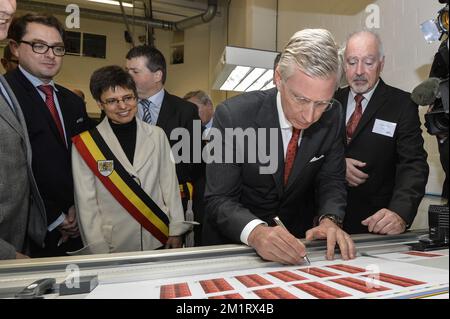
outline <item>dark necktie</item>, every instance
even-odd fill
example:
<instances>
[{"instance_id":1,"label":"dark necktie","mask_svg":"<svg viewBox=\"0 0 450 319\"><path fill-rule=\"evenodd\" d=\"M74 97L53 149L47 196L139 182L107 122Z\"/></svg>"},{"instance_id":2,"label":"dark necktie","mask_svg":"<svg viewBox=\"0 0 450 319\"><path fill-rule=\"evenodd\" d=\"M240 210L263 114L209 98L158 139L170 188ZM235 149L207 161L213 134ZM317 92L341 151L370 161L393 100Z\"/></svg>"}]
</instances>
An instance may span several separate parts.
<instances>
[{"instance_id":1,"label":"dark necktie","mask_svg":"<svg viewBox=\"0 0 450 319\"><path fill-rule=\"evenodd\" d=\"M67 146L65 138L63 127L58 113L55 104L53 94L53 87L50 85L41 85L37 88L45 94L45 102L57 127L58 130L61 138Z\"/></svg>"},{"instance_id":2,"label":"dark necktie","mask_svg":"<svg viewBox=\"0 0 450 319\"><path fill-rule=\"evenodd\" d=\"M288 182L289 176L291 172L297 152L298 147L298 143L301 131L300 129L293 128L292 136L289 142L286 155L284 173L284 185L286 186Z\"/></svg>"},{"instance_id":3,"label":"dark necktie","mask_svg":"<svg viewBox=\"0 0 450 319\"><path fill-rule=\"evenodd\" d=\"M140 102L141 106L142 104L143 111L143 115L142 120L147 123L151 124L151 119L152 121L150 110L151 104L152 102L146 99L142 100Z\"/></svg>"},{"instance_id":4,"label":"dark necktie","mask_svg":"<svg viewBox=\"0 0 450 319\"><path fill-rule=\"evenodd\" d=\"M350 142L361 118L362 116L362 101L364 100L364 96L360 94L357 94L354 99L355 99L356 104L355 109L349 120L347 124L346 130L347 136L347 142Z\"/></svg>"}]
</instances>

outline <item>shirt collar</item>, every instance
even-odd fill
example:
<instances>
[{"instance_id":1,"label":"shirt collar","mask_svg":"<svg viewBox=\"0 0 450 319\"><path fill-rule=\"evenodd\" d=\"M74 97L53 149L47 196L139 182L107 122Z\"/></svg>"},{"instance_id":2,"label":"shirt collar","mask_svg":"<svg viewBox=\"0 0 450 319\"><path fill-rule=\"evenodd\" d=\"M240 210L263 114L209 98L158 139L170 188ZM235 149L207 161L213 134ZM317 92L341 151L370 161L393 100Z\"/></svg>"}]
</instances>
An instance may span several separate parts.
<instances>
[{"instance_id":1,"label":"shirt collar","mask_svg":"<svg viewBox=\"0 0 450 319\"><path fill-rule=\"evenodd\" d=\"M158 107L161 107L165 94L165 92L164 88L159 91L159 92L152 96L146 99L148 100L152 102L152 103Z\"/></svg>"},{"instance_id":2,"label":"shirt collar","mask_svg":"<svg viewBox=\"0 0 450 319\"><path fill-rule=\"evenodd\" d=\"M287 129L292 130L292 125L286 118L282 107L281 96L280 92L278 92L277 95L277 108L280 126L281 129Z\"/></svg>"},{"instance_id":3,"label":"shirt collar","mask_svg":"<svg viewBox=\"0 0 450 319\"><path fill-rule=\"evenodd\" d=\"M371 98L378 85L380 81L380 79L378 79L377 83L375 85L370 91L363 94L362 94L366 101L370 101ZM352 95L353 101L357 94L351 89L351 87L350 86L350 91Z\"/></svg>"},{"instance_id":4,"label":"shirt collar","mask_svg":"<svg viewBox=\"0 0 450 319\"><path fill-rule=\"evenodd\" d=\"M213 122L213 118L211 118L211 119L208 123L203 126L208 129L212 127Z\"/></svg>"},{"instance_id":5,"label":"shirt collar","mask_svg":"<svg viewBox=\"0 0 450 319\"><path fill-rule=\"evenodd\" d=\"M52 86L54 91L58 92L58 90L55 85L54 81L52 79L49 83L45 83L41 80L27 71L20 65L18 66L20 70L24 75L32 84L35 88L36 88L41 85L48 85Z\"/></svg>"}]
</instances>

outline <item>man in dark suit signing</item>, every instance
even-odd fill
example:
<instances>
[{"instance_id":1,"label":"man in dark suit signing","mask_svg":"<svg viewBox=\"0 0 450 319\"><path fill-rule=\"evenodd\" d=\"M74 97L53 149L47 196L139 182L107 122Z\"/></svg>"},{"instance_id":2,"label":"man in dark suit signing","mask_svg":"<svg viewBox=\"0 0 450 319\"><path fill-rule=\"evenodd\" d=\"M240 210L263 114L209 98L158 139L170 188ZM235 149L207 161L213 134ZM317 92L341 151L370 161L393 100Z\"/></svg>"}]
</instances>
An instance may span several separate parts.
<instances>
[{"instance_id":1,"label":"man in dark suit signing","mask_svg":"<svg viewBox=\"0 0 450 319\"><path fill-rule=\"evenodd\" d=\"M164 130L168 138L172 148L176 145L182 147L183 154L175 153L176 164L176 168L177 176L179 181L183 205L186 210L188 192L193 188L187 187L188 182L192 184L200 172L200 157L195 164L193 154L195 150L194 140L197 136L198 141L197 146L198 153L201 153L201 130L196 136L194 133L194 121L198 120L198 127L201 128L200 120L197 108L194 104L170 94L163 88L166 81L167 73L166 61L162 53L156 48L146 45L142 45L131 49L127 54L126 59L126 68L135 81L139 99L138 112L137 116L142 120L152 125L156 125ZM177 134L171 137L175 129L185 129L189 136L185 139ZM188 145L183 145L187 141Z\"/></svg>"},{"instance_id":2,"label":"man in dark suit signing","mask_svg":"<svg viewBox=\"0 0 450 319\"><path fill-rule=\"evenodd\" d=\"M398 234L404 232L412 223L424 194L428 176L427 153L424 151L417 106L410 100L410 94L385 84L380 75L384 65L384 57L381 40L377 34L365 31L352 34L347 40L344 59L346 77L350 87L338 91L336 97L346 108L346 156L348 191L347 208L343 228L350 233L362 233L369 232L381 234Z\"/></svg>"},{"instance_id":3,"label":"man in dark suit signing","mask_svg":"<svg viewBox=\"0 0 450 319\"><path fill-rule=\"evenodd\" d=\"M355 258L354 242L340 227L345 211L346 196L345 169L342 110L332 99L336 88L339 69L337 46L329 30L307 29L298 32L293 36L283 52L275 74L276 89L246 93L223 102L216 110L210 136L211 157L214 161L206 166L206 215L204 221L203 240L205 244L244 243L255 248L258 254L265 259L288 264L301 264L306 253L305 246L297 239L305 235L308 240L327 238L327 259L334 258L334 248L338 243L343 259ZM311 211L310 195L314 190L317 201L316 213ZM245 131L246 137L230 136L232 130ZM275 225L274 220L278 216L288 229ZM270 161L265 158L268 152Z\"/></svg>"},{"instance_id":4,"label":"man in dark suit signing","mask_svg":"<svg viewBox=\"0 0 450 319\"><path fill-rule=\"evenodd\" d=\"M27 14L15 20L10 29L9 36L13 53L18 57L19 67L5 76L16 96L22 109L25 118L33 154L32 161L32 166L38 187L44 202L47 214L47 236L45 242L45 248L35 247L32 251L32 256L38 257L63 255L67 252L81 248L81 244L75 215L73 187L70 158L71 137L76 135L88 129L88 119L81 99L69 90L54 83L53 78L59 72L65 52L64 41L64 28L55 17L46 15Z\"/></svg>"}]
</instances>

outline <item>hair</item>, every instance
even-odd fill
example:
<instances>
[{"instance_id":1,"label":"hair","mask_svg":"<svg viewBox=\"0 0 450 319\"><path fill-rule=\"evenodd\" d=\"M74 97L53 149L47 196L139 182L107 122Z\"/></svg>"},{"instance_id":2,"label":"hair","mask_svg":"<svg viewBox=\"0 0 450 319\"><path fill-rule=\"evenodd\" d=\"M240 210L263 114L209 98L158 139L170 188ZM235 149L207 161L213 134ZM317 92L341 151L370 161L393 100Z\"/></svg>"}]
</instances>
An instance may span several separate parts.
<instances>
[{"instance_id":1,"label":"hair","mask_svg":"<svg viewBox=\"0 0 450 319\"><path fill-rule=\"evenodd\" d=\"M192 91L187 93L183 98L183 99L188 100L194 97L198 99L201 104L206 105L210 104L212 106L213 104L211 99L208 94L201 90L196 90L198 91Z\"/></svg>"},{"instance_id":2,"label":"hair","mask_svg":"<svg viewBox=\"0 0 450 319\"><path fill-rule=\"evenodd\" d=\"M345 56L347 48L348 43L354 36L358 36L363 34L367 34L372 35L375 39L377 43L378 48L379 60L381 61L385 56L384 51L384 47L380 37L379 34L374 31L370 30L363 30L361 31L357 31L350 34L347 38L343 49L344 51L344 56Z\"/></svg>"},{"instance_id":3,"label":"hair","mask_svg":"<svg viewBox=\"0 0 450 319\"><path fill-rule=\"evenodd\" d=\"M3 58L8 61L12 61L10 60L14 57L12 53L9 45L6 45L3 52Z\"/></svg>"},{"instance_id":4,"label":"hair","mask_svg":"<svg viewBox=\"0 0 450 319\"><path fill-rule=\"evenodd\" d=\"M331 76L336 75L339 80L341 71L338 54L338 48L331 33L327 30L323 29L304 29L294 34L282 52L278 66L283 80L287 80L294 72L296 67L306 74L311 77L328 78Z\"/></svg>"},{"instance_id":5,"label":"hair","mask_svg":"<svg viewBox=\"0 0 450 319\"><path fill-rule=\"evenodd\" d=\"M93 97L96 101L101 101L101 95L105 92L110 89L115 90L116 87L119 87L132 90L137 97L137 92L135 83L131 75L118 65L113 65L100 68L93 73L90 79L90 90Z\"/></svg>"},{"instance_id":6,"label":"hair","mask_svg":"<svg viewBox=\"0 0 450 319\"><path fill-rule=\"evenodd\" d=\"M133 58L144 57L146 58L146 67L152 72L162 71L162 83L165 84L167 71L166 61L163 55L159 50L154 47L147 45L141 45L131 49L126 55L126 59L129 60Z\"/></svg>"},{"instance_id":7,"label":"hair","mask_svg":"<svg viewBox=\"0 0 450 319\"><path fill-rule=\"evenodd\" d=\"M278 65L281 58L281 55L283 54L279 53L278 53L274 60L274 65L273 69L275 70Z\"/></svg>"},{"instance_id":8,"label":"hair","mask_svg":"<svg viewBox=\"0 0 450 319\"><path fill-rule=\"evenodd\" d=\"M24 15L13 20L9 29L8 38L13 40L17 42L21 41L26 33L27 29L27 25L30 23L36 23L55 28L58 32L65 43L65 31L64 26L60 23L58 19L52 15L47 14L43 13L44 14L33 13L29 13Z\"/></svg>"}]
</instances>

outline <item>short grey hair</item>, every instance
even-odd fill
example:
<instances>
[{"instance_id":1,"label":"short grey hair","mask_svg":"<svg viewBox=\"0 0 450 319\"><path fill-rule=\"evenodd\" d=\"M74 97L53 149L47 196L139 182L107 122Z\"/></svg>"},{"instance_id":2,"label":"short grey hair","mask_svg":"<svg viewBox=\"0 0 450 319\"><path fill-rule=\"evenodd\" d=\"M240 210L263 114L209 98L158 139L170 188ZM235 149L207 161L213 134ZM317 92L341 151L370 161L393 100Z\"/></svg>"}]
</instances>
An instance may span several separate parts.
<instances>
[{"instance_id":1,"label":"short grey hair","mask_svg":"<svg viewBox=\"0 0 450 319\"><path fill-rule=\"evenodd\" d=\"M194 97L198 99L201 104L206 105L210 104L213 105L212 101L208 94L205 92L201 90L196 90L198 91L192 91L187 93L183 98L183 99L188 100Z\"/></svg>"},{"instance_id":2,"label":"short grey hair","mask_svg":"<svg viewBox=\"0 0 450 319\"><path fill-rule=\"evenodd\" d=\"M283 80L287 80L294 72L296 67L309 76L313 77L326 78L336 75L338 80L340 78L341 70L338 53L338 47L332 35L328 30L322 29L305 29L295 33L289 41L282 53L279 65L279 70Z\"/></svg>"},{"instance_id":3,"label":"short grey hair","mask_svg":"<svg viewBox=\"0 0 450 319\"><path fill-rule=\"evenodd\" d=\"M379 35L379 34L372 30L360 30L362 31L357 31L350 34L347 38L344 47L344 55L345 57L348 43L353 37L358 36L364 34L368 34L374 37L376 42L377 42L379 58L380 62L385 56L384 51L384 47L381 39Z\"/></svg>"}]
</instances>

